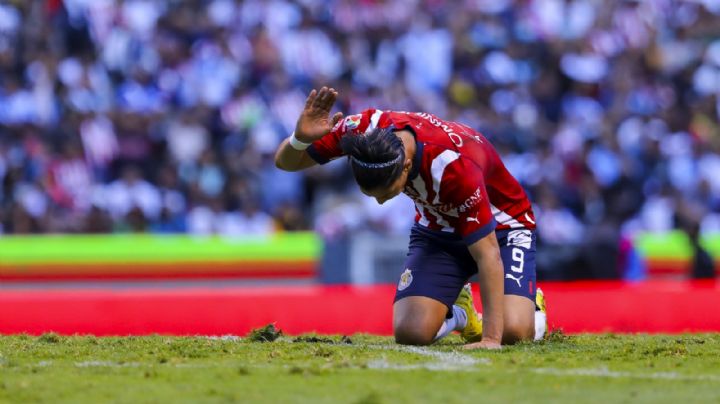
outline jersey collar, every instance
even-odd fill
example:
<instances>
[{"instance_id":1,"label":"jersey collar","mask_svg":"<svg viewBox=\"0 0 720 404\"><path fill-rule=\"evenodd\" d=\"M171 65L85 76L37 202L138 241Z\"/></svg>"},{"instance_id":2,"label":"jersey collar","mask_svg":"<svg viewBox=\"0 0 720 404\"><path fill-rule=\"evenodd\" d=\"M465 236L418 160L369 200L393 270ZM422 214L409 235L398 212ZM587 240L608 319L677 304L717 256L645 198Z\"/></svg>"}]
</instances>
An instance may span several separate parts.
<instances>
[{"instance_id":1,"label":"jersey collar","mask_svg":"<svg viewBox=\"0 0 720 404\"><path fill-rule=\"evenodd\" d=\"M414 139L415 137L416 147L415 154L413 159L413 163L411 171L408 177L408 180L411 181L415 179L419 174L420 168L422 163L423 151L424 144L418 141L417 138L413 130Z\"/></svg>"}]
</instances>

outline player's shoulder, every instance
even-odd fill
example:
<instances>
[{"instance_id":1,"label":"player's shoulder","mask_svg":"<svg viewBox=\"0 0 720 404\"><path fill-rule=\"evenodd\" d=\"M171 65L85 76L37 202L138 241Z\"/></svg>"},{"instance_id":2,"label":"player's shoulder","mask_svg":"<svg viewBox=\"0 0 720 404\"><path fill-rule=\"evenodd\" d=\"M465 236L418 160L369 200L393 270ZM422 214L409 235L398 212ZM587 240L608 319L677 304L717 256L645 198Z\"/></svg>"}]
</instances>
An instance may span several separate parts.
<instances>
[{"instance_id":1,"label":"player's shoulder","mask_svg":"<svg viewBox=\"0 0 720 404\"><path fill-rule=\"evenodd\" d=\"M341 134L361 134L366 133L378 127L381 117L387 112L374 108L368 108L357 113L349 115L337 122L332 131Z\"/></svg>"},{"instance_id":2,"label":"player's shoulder","mask_svg":"<svg viewBox=\"0 0 720 404\"><path fill-rule=\"evenodd\" d=\"M416 132L418 128L415 121L418 118L413 115L418 113L401 111L385 110L374 108L369 108L348 116L337 122L332 131L337 134L342 135L352 135L365 134L377 128L391 128L400 129L409 127Z\"/></svg>"},{"instance_id":3,"label":"player's shoulder","mask_svg":"<svg viewBox=\"0 0 720 404\"><path fill-rule=\"evenodd\" d=\"M423 160L425 163L423 167L428 178L432 178L436 183L443 184L451 183L457 185L467 180L472 180L479 172L477 166L467 154L463 151L442 142L424 142L422 146Z\"/></svg>"}]
</instances>

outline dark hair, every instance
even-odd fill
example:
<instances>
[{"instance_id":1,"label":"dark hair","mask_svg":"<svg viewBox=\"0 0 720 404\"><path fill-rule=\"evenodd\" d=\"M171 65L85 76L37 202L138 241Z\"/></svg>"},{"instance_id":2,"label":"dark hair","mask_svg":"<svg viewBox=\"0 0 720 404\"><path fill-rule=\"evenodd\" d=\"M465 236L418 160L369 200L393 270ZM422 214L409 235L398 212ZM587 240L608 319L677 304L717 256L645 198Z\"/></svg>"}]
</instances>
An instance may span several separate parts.
<instances>
[{"instance_id":1,"label":"dark hair","mask_svg":"<svg viewBox=\"0 0 720 404\"><path fill-rule=\"evenodd\" d=\"M355 180L362 189L373 190L387 187L397 180L403 169L405 157L405 150L401 139L393 133L393 128L376 128L367 134L347 135L340 139L340 146L344 153L348 155Z\"/></svg>"}]
</instances>

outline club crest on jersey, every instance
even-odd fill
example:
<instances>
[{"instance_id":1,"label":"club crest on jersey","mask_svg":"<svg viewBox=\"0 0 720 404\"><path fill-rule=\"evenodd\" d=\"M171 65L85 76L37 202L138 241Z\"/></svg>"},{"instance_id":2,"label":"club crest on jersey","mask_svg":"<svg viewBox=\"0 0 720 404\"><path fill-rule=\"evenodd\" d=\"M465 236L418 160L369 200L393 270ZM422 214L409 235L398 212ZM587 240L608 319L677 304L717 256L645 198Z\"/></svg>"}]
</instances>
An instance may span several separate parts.
<instances>
[{"instance_id":1,"label":"club crest on jersey","mask_svg":"<svg viewBox=\"0 0 720 404\"><path fill-rule=\"evenodd\" d=\"M406 267L406 270L401 274L397 289L399 290L397 291L402 291L409 287L413 280L413 277L410 269Z\"/></svg>"},{"instance_id":2,"label":"club crest on jersey","mask_svg":"<svg viewBox=\"0 0 720 404\"><path fill-rule=\"evenodd\" d=\"M355 115L351 115L345 118L345 125L346 129L353 130L357 129L360 125L362 116L359 114Z\"/></svg>"}]
</instances>

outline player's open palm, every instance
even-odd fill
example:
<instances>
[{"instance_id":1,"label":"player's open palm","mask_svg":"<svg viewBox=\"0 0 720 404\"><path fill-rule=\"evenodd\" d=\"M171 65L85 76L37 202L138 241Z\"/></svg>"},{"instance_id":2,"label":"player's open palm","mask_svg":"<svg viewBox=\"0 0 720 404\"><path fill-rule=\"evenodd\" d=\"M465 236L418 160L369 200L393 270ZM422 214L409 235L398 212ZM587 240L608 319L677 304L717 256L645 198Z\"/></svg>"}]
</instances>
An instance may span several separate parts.
<instances>
[{"instance_id":1,"label":"player's open palm","mask_svg":"<svg viewBox=\"0 0 720 404\"><path fill-rule=\"evenodd\" d=\"M295 134L296 138L302 142L311 143L321 138L325 135L330 132L335 123L342 119L342 113L338 112L330 119L330 113L339 92L332 88L322 87L318 92L314 88L308 96L305 105L296 125Z\"/></svg>"}]
</instances>

